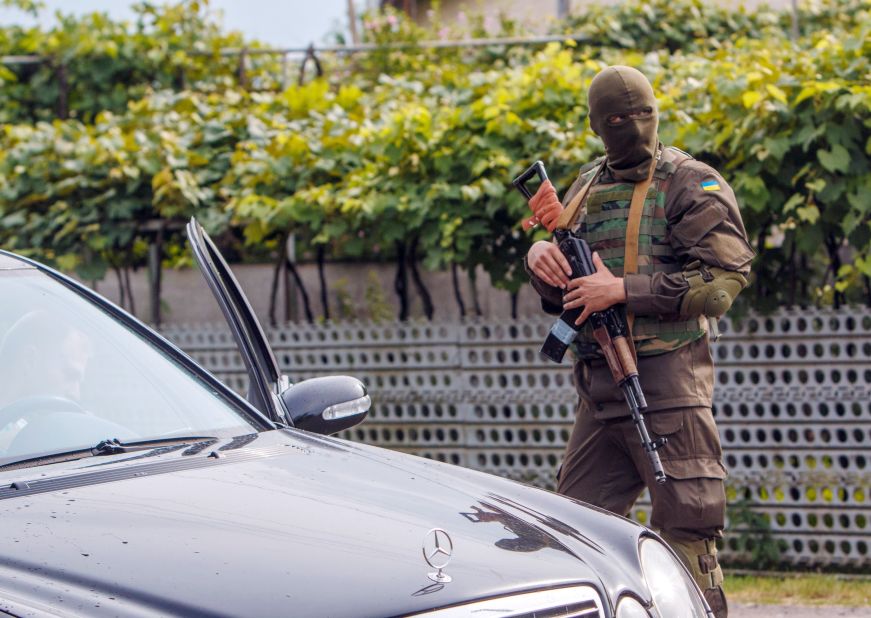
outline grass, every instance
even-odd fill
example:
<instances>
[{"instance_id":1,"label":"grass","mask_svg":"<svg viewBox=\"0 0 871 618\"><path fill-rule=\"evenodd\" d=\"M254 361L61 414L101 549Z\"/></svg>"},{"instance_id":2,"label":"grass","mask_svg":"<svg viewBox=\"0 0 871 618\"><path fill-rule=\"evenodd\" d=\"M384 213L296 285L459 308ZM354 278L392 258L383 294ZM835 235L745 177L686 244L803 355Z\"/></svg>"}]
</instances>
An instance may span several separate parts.
<instances>
[{"instance_id":1,"label":"grass","mask_svg":"<svg viewBox=\"0 0 871 618\"><path fill-rule=\"evenodd\" d=\"M871 577L846 576L831 574L803 574L781 573L774 575L761 575L733 574L726 572L725 591L730 602L742 603L788 605L836 605L858 607L871 607Z\"/></svg>"}]
</instances>

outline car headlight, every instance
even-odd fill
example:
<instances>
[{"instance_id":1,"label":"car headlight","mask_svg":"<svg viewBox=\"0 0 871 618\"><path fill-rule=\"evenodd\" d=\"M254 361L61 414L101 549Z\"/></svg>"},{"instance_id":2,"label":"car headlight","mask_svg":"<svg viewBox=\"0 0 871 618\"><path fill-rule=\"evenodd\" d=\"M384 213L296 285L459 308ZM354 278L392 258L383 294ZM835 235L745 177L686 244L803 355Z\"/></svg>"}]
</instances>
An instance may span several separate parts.
<instances>
[{"instance_id":1,"label":"car headlight","mask_svg":"<svg viewBox=\"0 0 871 618\"><path fill-rule=\"evenodd\" d=\"M695 584L677 558L660 542L651 538L642 540L640 548L640 556L643 574L651 594L656 611L664 618L706 618L707 610Z\"/></svg>"},{"instance_id":2,"label":"car headlight","mask_svg":"<svg viewBox=\"0 0 871 618\"><path fill-rule=\"evenodd\" d=\"M650 618L650 614L639 601L632 597L623 597L618 604L616 614L616 618Z\"/></svg>"}]
</instances>

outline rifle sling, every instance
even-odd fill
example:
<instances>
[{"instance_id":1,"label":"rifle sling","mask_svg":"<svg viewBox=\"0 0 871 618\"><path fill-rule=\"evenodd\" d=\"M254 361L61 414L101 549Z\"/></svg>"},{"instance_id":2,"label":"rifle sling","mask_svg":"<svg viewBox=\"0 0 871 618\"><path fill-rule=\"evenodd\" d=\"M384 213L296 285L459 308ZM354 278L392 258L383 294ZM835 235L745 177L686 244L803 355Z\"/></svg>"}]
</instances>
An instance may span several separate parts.
<instances>
[{"instance_id":1,"label":"rifle sling","mask_svg":"<svg viewBox=\"0 0 871 618\"><path fill-rule=\"evenodd\" d=\"M556 224L556 229L571 229L580 214L579 209L588 193L590 188L600 174L606 164L604 160L590 178L569 202L558 218Z\"/></svg>"},{"instance_id":2,"label":"rifle sling","mask_svg":"<svg viewBox=\"0 0 871 618\"><path fill-rule=\"evenodd\" d=\"M624 261L623 276L636 273L638 269L638 260L640 228L645 199L649 188L651 184L659 157L659 152L656 157L652 160L647 179L635 184L630 204L626 233ZM634 314L627 311L627 323L629 334L628 340L630 344L632 357L637 360L637 356L632 335L632 331L634 323Z\"/></svg>"}]
</instances>

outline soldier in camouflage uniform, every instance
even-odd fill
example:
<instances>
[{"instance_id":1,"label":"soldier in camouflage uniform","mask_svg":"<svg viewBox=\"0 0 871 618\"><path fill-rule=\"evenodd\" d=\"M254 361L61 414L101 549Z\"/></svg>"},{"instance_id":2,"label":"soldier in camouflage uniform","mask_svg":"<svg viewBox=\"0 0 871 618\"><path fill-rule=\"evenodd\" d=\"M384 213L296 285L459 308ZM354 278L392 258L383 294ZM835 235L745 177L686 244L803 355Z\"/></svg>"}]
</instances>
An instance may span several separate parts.
<instances>
[{"instance_id":1,"label":"soldier in camouflage uniform","mask_svg":"<svg viewBox=\"0 0 871 618\"><path fill-rule=\"evenodd\" d=\"M650 524L682 557L718 618L728 615L715 542L722 537L725 512L724 469L719 437L711 409L714 375L707 322L722 315L747 282L752 252L732 189L714 169L658 141L656 100L648 80L634 68L614 66L596 75L588 91L591 128L604 140L606 156L583 167L561 205L551 184L546 181L529 203L538 219L552 231L555 226L572 229L587 241L594 252L596 275L570 280L570 266L552 242L537 241L526 256L526 268L547 312L557 314L568 308L585 307L577 323L582 324L590 313L625 303L638 357L638 372L648 405L647 423L653 437L667 437L667 444L659 451L668 481L657 485L623 399L587 327L576 337L574 375L579 397L577 415L558 479L558 492L626 516L646 485L653 503ZM634 224L629 222L630 201L638 183L648 183L639 195ZM629 244L638 246L631 273L623 273Z\"/></svg>"}]
</instances>

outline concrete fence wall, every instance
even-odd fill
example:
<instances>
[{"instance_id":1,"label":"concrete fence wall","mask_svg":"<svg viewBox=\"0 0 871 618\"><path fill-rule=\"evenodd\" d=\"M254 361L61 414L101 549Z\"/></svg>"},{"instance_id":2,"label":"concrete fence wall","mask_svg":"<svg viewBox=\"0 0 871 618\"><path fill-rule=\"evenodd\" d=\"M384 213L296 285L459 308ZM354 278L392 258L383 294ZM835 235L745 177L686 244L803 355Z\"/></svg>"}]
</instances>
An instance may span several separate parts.
<instances>
[{"instance_id":1,"label":"concrete fence wall","mask_svg":"<svg viewBox=\"0 0 871 618\"><path fill-rule=\"evenodd\" d=\"M389 307L390 316L399 316L399 301L394 289L396 264L371 262L329 262L325 268L328 300L332 319L360 319L369 317L373 309L367 297L376 297ZM223 320L220 309L197 268L163 269L161 301L164 325L172 327L189 323L216 322ZM232 270L257 314L266 323L269 312L274 267L267 264L233 264ZM435 307L435 320L459 320L460 314L449 270L429 271L421 269L421 276ZM489 277L483 269L478 269L476 291L482 315L495 319L511 317L510 293L491 287ZM286 288L283 276L277 290L276 318L280 321L304 319L301 296L297 287L292 284ZM131 273L131 287L135 302L135 315L148 323L153 322L150 304L149 274L146 268ZM319 276L316 264L300 263L297 267L306 289L315 319L323 317ZM528 315L540 311L539 297L530 286L525 286L518 295L518 315ZM115 275L111 272L94 286L99 293L120 305L120 291ZM466 271L459 271L459 288L468 315L474 315L473 290ZM424 313L419 295L409 278L409 310L412 318L423 317ZM342 315L340 294L353 301L347 315Z\"/></svg>"},{"instance_id":2,"label":"concrete fence wall","mask_svg":"<svg viewBox=\"0 0 871 618\"><path fill-rule=\"evenodd\" d=\"M754 545L778 543L781 561L798 565L871 568L871 336L871 311L785 311L769 317L751 317L738 322L722 321L723 339L713 347L718 364L715 409L729 471L730 529L724 550L725 558L749 557ZM568 361L559 367L539 359L538 350L551 323L540 318L516 321L304 325L294 324L268 330L278 359L293 381L326 374L351 374L365 381L374 399L369 419L341 436L485 471L550 488L574 419L575 397ZM225 326L173 326L166 334L235 389L244 390L248 379ZM631 515L642 522L649 520L649 501L644 496ZM747 514L762 515L768 523L748 531Z\"/></svg>"}]
</instances>

